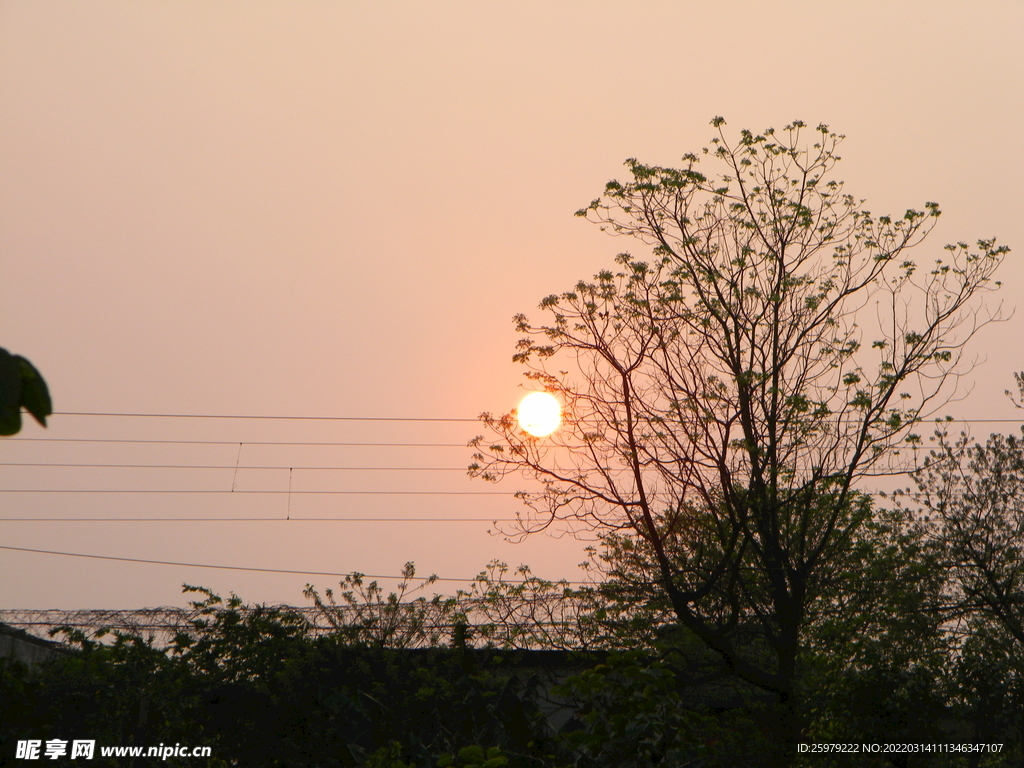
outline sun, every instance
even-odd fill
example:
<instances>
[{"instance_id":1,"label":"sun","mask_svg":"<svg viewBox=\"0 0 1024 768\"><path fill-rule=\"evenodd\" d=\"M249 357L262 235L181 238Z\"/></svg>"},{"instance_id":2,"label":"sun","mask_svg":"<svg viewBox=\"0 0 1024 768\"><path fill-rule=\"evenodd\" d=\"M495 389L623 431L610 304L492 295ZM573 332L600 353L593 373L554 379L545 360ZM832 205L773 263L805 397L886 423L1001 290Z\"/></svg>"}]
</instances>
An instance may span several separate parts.
<instances>
[{"instance_id":1,"label":"sun","mask_svg":"<svg viewBox=\"0 0 1024 768\"><path fill-rule=\"evenodd\" d=\"M518 413L518 420L521 428L528 433L536 437L544 437L554 432L561 425L561 406L558 400L552 395L546 392L535 391L526 395L519 404Z\"/></svg>"}]
</instances>

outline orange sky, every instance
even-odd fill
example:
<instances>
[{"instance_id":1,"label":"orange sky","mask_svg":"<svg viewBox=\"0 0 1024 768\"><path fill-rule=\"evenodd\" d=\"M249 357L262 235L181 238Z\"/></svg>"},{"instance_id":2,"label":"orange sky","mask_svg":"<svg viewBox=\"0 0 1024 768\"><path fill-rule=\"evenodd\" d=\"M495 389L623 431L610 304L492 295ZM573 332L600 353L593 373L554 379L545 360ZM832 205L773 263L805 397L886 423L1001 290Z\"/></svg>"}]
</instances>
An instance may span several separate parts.
<instances>
[{"instance_id":1,"label":"orange sky","mask_svg":"<svg viewBox=\"0 0 1024 768\"><path fill-rule=\"evenodd\" d=\"M608 238L571 214L598 194L628 156L666 165L708 143L712 116L725 115L732 130L822 121L848 136L837 175L878 214L938 200L945 213L927 248L994 235L1024 253L1022 214L1024 98L1024 6L1018 3L730 2L644 3L46 2L0 2L0 345L29 357L47 377L58 411L466 418L514 407L522 378L513 363L512 315L608 265L618 250L643 248ZM579 542L539 538L515 547L487 534L488 523L293 523L0 523L0 543L9 546L138 558L301 570L397 573L405 560L443 576L472 576L494 557L531 564L544 575L578 577ZM470 452L461 448L333 448L232 446L259 441L464 443L481 430L472 423L140 421L56 416L47 432L33 427L0 444L0 462L172 463L211 466L446 466L455 471L332 475L331 488L500 490L464 478ZM302 603L302 584L330 585L335 579L117 563L0 550L0 607L124 607L180 603L183 580L256 601ZM3 494L3 517L256 516L285 514L285 496ZM286 488L287 471L34 469L0 466L0 488ZM290 511L296 515L507 516L516 506L503 497L296 497ZM1020 314L979 338L972 393L955 411L971 418L1014 416L1002 394L1024 362ZM224 445L43 444L21 438L64 437L220 440ZM1024 272L1015 253L1003 270L1002 300L1011 308L1024 298ZM293 489L324 487L325 476L297 469Z\"/></svg>"}]
</instances>

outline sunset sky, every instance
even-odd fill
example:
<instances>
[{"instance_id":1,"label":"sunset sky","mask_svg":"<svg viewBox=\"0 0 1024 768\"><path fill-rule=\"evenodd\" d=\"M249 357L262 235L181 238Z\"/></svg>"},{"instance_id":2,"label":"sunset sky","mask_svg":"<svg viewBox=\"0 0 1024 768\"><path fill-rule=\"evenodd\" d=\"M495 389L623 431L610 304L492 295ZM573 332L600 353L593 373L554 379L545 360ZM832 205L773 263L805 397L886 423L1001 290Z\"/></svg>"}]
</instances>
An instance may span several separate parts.
<instances>
[{"instance_id":1,"label":"sunset sky","mask_svg":"<svg viewBox=\"0 0 1024 768\"><path fill-rule=\"evenodd\" d=\"M611 264L618 251L646 252L572 215L622 172L626 157L668 165L709 143L713 116L725 116L730 134L801 120L846 134L836 175L874 213L894 213L937 200L944 216L917 258L937 258L944 243L995 237L1012 248L996 298L1017 315L977 336L978 367L962 383L969 394L948 411L969 420L1018 417L1003 393L1024 365L1024 6L1018 2L651 2L48 2L0 0L0 346L33 360L48 381L57 412L385 418L389 421L152 418L62 415L0 443L0 518L197 518L190 522L0 522L0 546L91 555L298 571L397 574L408 560L422 573L467 580L496 557L552 578L578 579L584 544L568 536L509 544L486 522L213 522L211 517L509 517L518 509L510 494L516 483L490 486L465 475L479 412L511 410L524 390L511 317ZM256 602L304 604L302 585L332 586L336 577L117 562L0 549L0 608L123 608L184 603L183 581ZM8 466L29 463L189 466L197 469ZM299 493L316 490L404 490L403 495ZM970 428L979 436L1017 426L977 422ZM84 489L172 491L176 493L54 493ZM38 442L37 437L151 442ZM297 445L348 442L382 446Z\"/></svg>"}]
</instances>

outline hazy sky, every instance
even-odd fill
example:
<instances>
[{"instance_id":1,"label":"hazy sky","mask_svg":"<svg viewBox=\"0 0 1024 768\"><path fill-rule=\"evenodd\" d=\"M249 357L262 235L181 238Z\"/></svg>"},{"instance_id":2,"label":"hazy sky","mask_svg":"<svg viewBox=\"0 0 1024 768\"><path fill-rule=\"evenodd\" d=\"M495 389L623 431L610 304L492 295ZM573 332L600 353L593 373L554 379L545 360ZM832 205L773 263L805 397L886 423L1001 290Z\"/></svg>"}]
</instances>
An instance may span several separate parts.
<instances>
[{"instance_id":1,"label":"hazy sky","mask_svg":"<svg viewBox=\"0 0 1024 768\"><path fill-rule=\"evenodd\" d=\"M644 247L609 238L571 214L598 194L628 156L667 165L708 143L711 117L725 115L731 130L823 121L847 136L837 176L877 214L938 201L945 214L919 258L937 257L944 242L995 236L1017 250L1003 269L1001 299L1010 309L1024 300L1022 181L1024 177L1024 6L1017 2L661 2L48 2L0 0L0 346L29 357L46 376L59 412L462 418L513 408L521 392L511 316L609 265L617 251ZM471 422L342 422L137 419L56 415L47 431L32 426L0 444L0 463L174 464L222 469L0 468L0 489L220 490L220 494L0 493L0 517L509 516L516 502L502 496L225 494L230 491L306 489L506 491L464 477L470 451L461 447L256 446L256 442L440 443L461 446L481 430ZM470 578L492 558L531 563L543 576L576 578L583 545L569 538L537 538L516 547L488 534L489 523L291 522L0 522L0 545L74 553L276 569L393 574L412 559L421 573ZM182 603L181 582L206 585L254 601L302 603L302 585L331 586L335 578L122 563L0 550L0 607L134 607ZM972 394L954 409L970 419L1015 416L1003 393L1024 363L1024 310L979 337ZM223 444L43 443L38 437L212 441ZM313 471L312 467L449 467L444 471Z\"/></svg>"}]
</instances>

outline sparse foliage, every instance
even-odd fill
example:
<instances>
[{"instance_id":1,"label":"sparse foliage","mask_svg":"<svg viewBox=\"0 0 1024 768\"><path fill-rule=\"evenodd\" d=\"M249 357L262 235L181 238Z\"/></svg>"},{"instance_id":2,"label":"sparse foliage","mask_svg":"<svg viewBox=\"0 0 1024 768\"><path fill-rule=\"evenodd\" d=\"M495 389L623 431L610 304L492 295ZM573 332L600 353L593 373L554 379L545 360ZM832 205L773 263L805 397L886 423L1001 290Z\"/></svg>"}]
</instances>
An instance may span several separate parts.
<instances>
[{"instance_id":1,"label":"sparse foliage","mask_svg":"<svg viewBox=\"0 0 1024 768\"><path fill-rule=\"evenodd\" d=\"M989 619L998 622L1024 653L1024 431L1019 435L992 434L984 444L976 442L965 432L952 441L944 430L937 433L938 445L915 476L918 487L917 498L923 506L945 556L945 564L950 573L951 599L963 613L979 612ZM1024 375L1016 374L1019 391L1024 396Z\"/></svg>"},{"instance_id":2,"label":"sparse foliage","mask_svg":"<svg viewBox=\"0 0 1024 768\"><path fill-rule=\"evenodd\" d=\"M409 561L403 568L401 581L396 591L386 595L375 580L364 586L364 574L356 573L345 576L340 585L340 604L333 589L326 589L322 598L313 585L307 585L304 595L313 601L322 616L347 643L385 648L405 648L435 646L449 632L451 619L455 604L452 599L445 599L435 594L431 599L421 597L407 600L408 596L436 582L436 576L429 576L417 586L410 588L410 583L415 577L415 565Z\"/></svg>"},{"instance_id":3,"label":"sparse foliage","mask_svg":"<svg viewBox=\"0 0 1024 768\"><path fill-rule=\"evenodd\" d=\"M841 135L795 122L781 131L741 132L738 143L730 144L717 117L718 134L701 156L688 154L681 169L627 162L630 180L608 182L604 195L579 212L613 234L630 236L654 248L651 262L620 254L617 266L542 302L543 324L517 315L516 326L524 334L514 359L528 366L527 378L564 400L564 428L550 438L535 439L519 431L513 415L481 417L493 435L477 439L472 474L491 480L522 473L540 482L540 490L520 494L529 508L519 532L536 532L554 524L640 538L653 558L650 588L662 590L678 622L716 651L736 675L780 697L783 739L792 746L799 731L795 710L797 662L811 615L829 599L859 531L873 517L870 504L854 487L864 477L907 470L903 448L918 441L912 427L941 403L949 379L960 373L963 346L980 326L999 317L976 301L997 285L992 278L1007 249L990 240L950 245L931 266L919 266L908 254L932 229L940 212L933 202L899 217L873 216L831 176ZM698 170L703 158L718 163L723 171L715 178Z\"/></svg>"}]
</instances>

